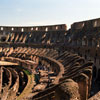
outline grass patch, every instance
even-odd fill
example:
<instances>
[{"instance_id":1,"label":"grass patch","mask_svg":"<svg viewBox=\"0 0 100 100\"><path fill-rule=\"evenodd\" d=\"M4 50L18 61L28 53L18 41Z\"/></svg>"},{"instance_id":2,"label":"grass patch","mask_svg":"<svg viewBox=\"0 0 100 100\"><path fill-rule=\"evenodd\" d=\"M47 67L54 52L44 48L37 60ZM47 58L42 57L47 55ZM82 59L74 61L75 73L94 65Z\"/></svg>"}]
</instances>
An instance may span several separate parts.
<instances>
[{"instance_id":1,"label":"grass patch","mask_svg":"<svg viewBox=\"0 0 100 100\"><path fill-rule=\"evenodd\" d=\"M31 73L27 70L24 69L24 71L27 75L31 75Z\"/></svg>"}]
</instances>

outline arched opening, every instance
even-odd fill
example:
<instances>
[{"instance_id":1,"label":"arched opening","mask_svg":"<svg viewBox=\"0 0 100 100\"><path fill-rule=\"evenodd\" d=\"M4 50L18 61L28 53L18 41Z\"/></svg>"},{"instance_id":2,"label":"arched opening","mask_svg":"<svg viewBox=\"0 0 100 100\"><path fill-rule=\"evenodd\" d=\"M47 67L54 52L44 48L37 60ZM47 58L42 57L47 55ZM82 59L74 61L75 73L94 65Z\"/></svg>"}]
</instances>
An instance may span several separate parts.
<instances>
[{"instance_id":1,"label":"arched opening","mask_svg":"<svg viewBox=\"0 0 100 100\"><path fill-rule=\"evenodd\" d=\"M96 72L97 74L96 70L97 72L96 67L94 64L93 69L93 79L96 79Z\"/></svg>"},{"instance_id":2,"label":"arched opening","mask_svg":"<svg viewBox=\"0 0 100 100\"><path fill-rule=\"evenodd\" d=\"M97 21L94 22L94 27L98 26L97 25Z\"/></svg>"},{"instance_id":3,"label":"arched opening","mask_svg":"<svg viewBox=\"0 0 100 100\"><path fill-rule=\"evenodd\" d=\"M32 26L31 31L33 31L33 27Z\"/></svg>"},{"instance_id":4,"label":"arched opening","mask_svg":"<svg viewBox=\"0 0 100 100\"><path fill-rule=\"evenodd\" d=\"M1 31L3 31L3 27L1 27Z\"/></svg>"},{"instance_id":5,"label":"arched opening","mask_svg":"<svg viewBox=\"0 0 100 100\"><path fill-rule=\"evenodd\" d=\"M56 26L56 30L58 30L58 26Z\"/></svg>"},{"instance_id":6,"label":"arched opening","mask_svg":"<svg viewBox=\"0 0 100 100\"><path fill-rule=\"evenodd\" d=\"M4 36L2 37L1 38L1 42L5 42L6 41L6 37Z\"/></svg>"},{"instance_id":7,"label":"arched opening","mask_svg":"<svg viewBox=\"0 0 100 100\"><path fill-rule=\"evenodd\" d=\"M14 28L12 26L11 30L14 31Z\"/></svg>"},{"instance_id":8,"label":"arched opening","mask_svg":"<svg viewBox=\"0 0 100 100\"><path fill-rule=\"evenodd\" d=\"M36 31L38 31L38 27L36 27Z\"/></svg>"},{"instance_id":9,"label":"arched opening","mask_svg":"<svg viewBox=\"0 0 100 100\"><path fill-rule=\"evenodd\" d=\"M100 69L98 70L97 81L100 81Z\"/></svg>"},{"instance_id":10,"label":"arched opening","mask_svg":"<svg viewBox=\"0 0 100 100\"><path fill-rule=\"evenodd\" d=\"M93 68L92 81L91 90L90 97L94 95L98 92L100 91L100 84L99 86L100 82L99 84L98 80L96 76L97 76L97 69L95 65L94 64ZM99 71L100 73L100 70ZM99 74L99 76L100 76L100 75Z\"/></svg>"},{"instance_id":11,"label":"arched opening","mask_svg":"<svg viewBox=\"0 0 100 100\"><path fill-rule=\"evenodd\" d=\"M24 28L23 29L22 27L21 32L24 32Z\"/></svg>"},{"instance_id":12,"label":"arched opening","mask_svg":"<svg viewBox=\"0 0 100 100\"><path fill-rule=\"evenodd\" d=\"M48 31L48 27L46 27L45 31Z\"/></svg>"}]
</instances>

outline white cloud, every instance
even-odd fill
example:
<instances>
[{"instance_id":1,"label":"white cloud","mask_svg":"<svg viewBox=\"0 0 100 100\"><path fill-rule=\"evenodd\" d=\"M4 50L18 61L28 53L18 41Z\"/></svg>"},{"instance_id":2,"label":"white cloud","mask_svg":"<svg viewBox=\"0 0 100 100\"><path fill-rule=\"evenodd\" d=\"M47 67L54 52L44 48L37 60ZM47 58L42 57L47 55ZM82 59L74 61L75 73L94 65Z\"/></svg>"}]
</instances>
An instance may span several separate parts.
<instances>
[{"instance_id":1,"label":"white cloud","mask_svg":"<svg viewBox=\"0 0 100 100\"><path fill-rule=\"evenodd\" d=\"M23 12L23 9L19 8L17 8L16 11L20 13Z\"/></svg>"}]
</instances>

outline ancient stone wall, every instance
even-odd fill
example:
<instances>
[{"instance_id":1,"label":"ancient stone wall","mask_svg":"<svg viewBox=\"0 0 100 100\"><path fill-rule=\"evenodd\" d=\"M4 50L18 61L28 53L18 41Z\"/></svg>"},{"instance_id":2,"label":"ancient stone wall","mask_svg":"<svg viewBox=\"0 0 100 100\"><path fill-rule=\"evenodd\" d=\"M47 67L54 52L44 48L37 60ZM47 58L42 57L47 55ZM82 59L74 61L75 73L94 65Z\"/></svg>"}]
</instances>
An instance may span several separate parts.
<instances>
[{"instance_id":1,"label":"ancient stone wall","mask_svg":"<svg viewBox=\"0 0 100 100\"><path fill-rule=\"evenodd\" d=\"M10 27L2 26L0 28L0 34L3 36L5 36L5 41L3 38L3 43L4 41L9 42L13 42L17 43L15 42L28 43L40 43L44 44L47 43L45 44L56 43L63 43L64 41L64 36L66 32L67 28L68 27L64 24L60 25L58 25L44 26L28 27L12 27L14 26Z\"/></svg>"},{"instance_id":2,"label":"ancient stone wall","mask_svg":"<svg viewBox=\"0 0 100 100\"><path fill-rule=\"evenodd\" d=\"M68 31L67 40L67 44L68 42L69 47L73 53L76 53L88 60L92 60L94 62L94 66L96 66L96 78L100 77L99 76L98 74L100 67L100 53L99 55L100 49L100 34L99 36L100 30L99 32L100 28L100 18L96 19L90 20L79 22L75 22L77 23L72 24L70 31ZM68 48L68 46L65 47ZM70 42L69 40L70 38Z\"/></svg>"},{"instance_id":3,"label":"ancient stone wall","mask_svg":"<svg viewBox=\"0 0 100 100\"><path fill-rule=\"evenodd\" d=\"M12 73L11 77L15 77L14 83L12 82L9 83L13 83L11 86L12 88L7 87L9 91L7 96L8 100L13 100L13 98L16 98L20 100L35 100L49 100L47 99L56 100L62 100L60 99L69 100L87 100L90 95L91 86L92 82L92 75L94 74L94 70L93 69L95 68L96 73L95 77L98 78L99 73L100 69L99 67L100 63L99 56L99 52L100 38L99 33L100 23L100 19L94 19L96 20L91 20L87 21L79 22L72 24L71 29L67 31L66 26L67 25L59 25L28 27L9 27L1 26L0 29L1 27L0 33L3 34L7 34L6 41L2 43L0 43L0 50L2 58L1 60L9 61L10 62L16 63L20 66L15 67L9 66L11 67L6 69ZM39 78L38 82L34 80L35 75L39 75L40 79ZM46 68L46 70L42 69L42 71L40 70L42 65L42 67ZM49 77L49 73L50 74L54 75ZM1 83L1 90L3 89ZM1 77L0 81L2 81Z\"/></svg>"},{"instance_id":4,"label":"ancient stone wall","mask_svg":"<svg viewBox=\"0 0 100 100\"><path fill-rule=\"evenodd\" d=\"M28 100L31 99L41 100L45 99L45 100L49 99L53 99L58 100L58 98L64 99L63 98L62 96L65 95L65 99L74 99L87 100L90 92L92 76L92 62L86 62L85 64L85 59L81 57L76 54L71 53L67 51L66 51L59 53L56 47L55 50L53 47L49 48L34 48L30 46L30 47L21 47L21 44L20 45L18 48L17 46L12 49L10 49L11 47L9 49L5 47L1 50L4 51L5 51L5 57L2 57L2 61L3 60L11 62L16 63L20 66L16 67L14 67L10 69L7 69L11 71L12 73L11 69L15 69L18 74L19 78L18 80L16 78L16 81L12 88L12 91L11 89L7 89L9 90L8 95L8 100L14 100L11 98L22 98L26 99L27 98ZM23 70L28 70L33 77L34 73L34 72L40 62L41 62L42 65L47 67L54 75L53 77L49 77L53 80L49 85L50 86L46 88L47 83L46 83L48 78L45 79L43 73L41 73L40 82L39 84L33 85L34 83L35 82L31 80L29 76L26 77L28 77L26 83L27 81L27 84L24 89L20 85L25 82L22 76ZM15 77L13 72L11 76ZM23 80L23 82L21 83L17 81L20 81ZM58 90L60 90L62 91L60 94ZM21 93L21 87L23 91ZM68 84L72 84L71 86ZM14 94L18 93L17 94L17 95ZM74 91L76 90L77 92ZM22 95L25 94L27 95ZM23 46L23 43L22 45ZM9 57L6 57L7 56ZM41 83L42 82L44 83ZM19 83L21 84L18 84Z\"/></svg>"}]
</instances>

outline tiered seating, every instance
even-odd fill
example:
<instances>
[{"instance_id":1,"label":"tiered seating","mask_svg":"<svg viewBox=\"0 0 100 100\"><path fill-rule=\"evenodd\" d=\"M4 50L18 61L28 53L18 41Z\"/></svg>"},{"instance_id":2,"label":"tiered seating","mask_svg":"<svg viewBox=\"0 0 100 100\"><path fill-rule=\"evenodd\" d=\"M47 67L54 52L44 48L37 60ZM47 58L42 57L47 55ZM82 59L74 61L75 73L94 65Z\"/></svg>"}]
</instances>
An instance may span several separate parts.
<instances>
[{"instance_id":1,"label":"tiered seating","mask_svg":"<svg viewBox=\"0 0 100 100\"><path fill-rule=\"evenodd\" d=\"M82 57L81 58L78 54L74 54L62 48L61 48L65 42L66 29L66 25L56 25L54 26L34 27L14 27L12 31L10 27L4 27L4 29L0 32L3 32L7 31L8 37L7 35L6 42L2 43L0 43L0 60L5 63L0 64L0 99L3 100L87 100L90 94L92 75L92 66L93 62L87 61Z\"/></svg>"},{"instance_id":2,"label":"tiered seating","mask_svg":"<svg viewBox=\"0 0 100 100\"><path fill-rule=\"evenodd\" d=\"M8 48L4 48L3 51L7 51L5 55L9 57L3 57L4 60L17 63L21 66L26 69L31 73L34 73L31 75L36 75L35 80L38 80L36 81L32 81L34 79L32 78L30 79L23 71L21 67L17 68L11 69L13 68L8 68L9 70L12 74L12 79L13 87L15 83L14 82L18 79L14 78L14 69L15 69L18 74L19 77L18 82L19 85L17 86L15 94L13 93L10 97L9 95L8 100L12 99L10 98L13 97L20 98L26 100L34 98L35 99L41 100L44 98L56 98L56 88L61 84L67 79L72 79L76 82L78 83L81 100L88 97L83 97L83 95L87 95L89 95L88 92L89 93L91 86L91 77L89 76L92 76L92 62L86 62L84 58L81 57L76 54L73 54L66 51L60 54L59 54L57 50L52 49L48 48L49 49L41 48L23 47L18 47L14 49ZM82 83L83 80L80 79L80 77L84 77L84 81L86 80L87 80L87 88L83 85L86 83ZM24 88L30 87L29 86L31 87L28 90L30 92L23 92L27 90ZM47 95L44 94L46 90L47 91L51 91L45 94ZM84 91L88 94L85 94L81 91ZM31 81L33 82L30 85L29 81ZM37 76L41 78L37 79ZM27 95L25 96L23 95L27 93ZM42 68L42 69L38 67L41 66ZM26 78L23 77L25 77L24 74L26 75ZM28 83L29 83L29 85L25 85ZM43 93L44 95L42 99L42 97ZM81 87L84 86L84 88ZM54 88L55 86L55 90ZM12 53L9 53L10 52Z\"/></svg>"}]
</instances>

